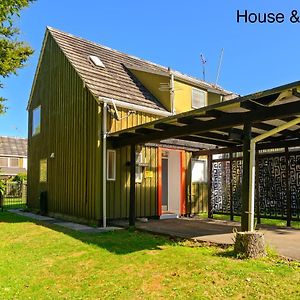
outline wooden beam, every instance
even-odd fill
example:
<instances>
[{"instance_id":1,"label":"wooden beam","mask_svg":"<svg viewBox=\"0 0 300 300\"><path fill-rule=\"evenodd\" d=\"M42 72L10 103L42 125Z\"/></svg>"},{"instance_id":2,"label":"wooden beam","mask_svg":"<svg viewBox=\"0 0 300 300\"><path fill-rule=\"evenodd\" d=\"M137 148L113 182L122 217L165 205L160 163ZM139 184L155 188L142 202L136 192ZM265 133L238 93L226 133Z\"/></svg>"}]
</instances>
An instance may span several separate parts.
<instances>
[{"instance_id":1,"label":"wooden beam","mask_svg":"<svg viewBox=\"0 0 300 300\"><path fill-rule=\"evenodd\" d=\"M210 119L214 118L212 116L204 115L198 115L195 119L195 116L183 117L178 118L177 121L178 123L185 124L190 124L194 122L194 121L198 121L200 122L204 120L202 119ZM202 120L197 119L197 118L201 118Z\"/></svg>"},{"instance_id":2,"label":"wooden beam","mask_svg":"<svg viewBox=\"0 0 300 300\"><path fill-rule=\"evenodd\" d=\"M150 128L139 128L135 130L135 133L140 134L145 134L154 133L158 133L161 131L159 130L158 130Z\"/></svg>"},{"instance_id":3,"label":"wooden beam","mask_svg":"<svg viewBox=\"0 0 300 300\"><path fill-rule=\"evenodd\" d=\"M243 149L242 146L236 146L234 147L226 147L222 148L208 149L200 150L196 152L193 152L193 156L197 156L215 154L221 154L233 152L232 153L238 152L242 152Z\"/></svg>"},{"instance_id":4,"label":"wooden beam","mask_svg":"<svg viewBox=\"0 0 300 300\"><path fill-rule=\"evenodd\" d=\"M120 147L128 145L149 142L158 141L163 139L180 137L189 134L193 134L207 132L215 130L220 130L242 125L246 122L250 123L257 122L264 120L278 119L295 114L300 113L300 108L299 101L289 103L270 107L263 107L254 111L242 113L227 113L222 117L207 121L197 121L187 125L179 127L174 125L160 132L150 133L146 135L139 135L130 137L130 135L121 137L118 142L113 142L114 147ZM165 123L156 123L153 127L157 128L162 127L158 124L167 124ZM148 126L145 123L145 128ZM135 130L131 128L130 130Z\"/></svg>"},{"instance_id":5,"label":"wooden beam","mask_svg":"<svg viewBox=\"0 0 300 300\"><path fill-rule=\"evenodd\" d=\"M284 140L276 142L261 143L257 144L256 149L259 150L264 150L277 148L292 147L296 147L300 146L300 139L296 139L294 140ZM244 151L242 146L236 146L234 147L228 147L211 149L207 149L201 150L194 152L193 153L194 156L198 156L212 154L220 154L232 152L240 152Z\"/></svg>"},{"instance_id":6,"label":"wooden beam","mask_svg":"<svg viewBox=\"0 0 300 300\"><path fill-rule=\"evenodd\" d=\"M135 191L135 184L136 164L136 148L135 144L132 144L130 148L130 196L129 215L129 225L131 226L135 226L136 212L135 203L136 205L135 196L136 198Z\"/></svg>"},{"instance_id":7,"label":"wooden beam","mask_svg":"<svg viewBox=\"0 0 300 300\"><path fill-rule=\"evenodd\" d=\"M148 134L147 136L136 137L120 139L118 142L114 142L114 147L120 147L125 146L131 144L135 144L148 142L159 141L164 139L180 137L185 135L190 134L205 132L212 130L216 130L222 128L226 128L234 126L232 123L236 125L240 124L244 121L244 117L240 113L238 118L238 116L234 117L236 118L229 117L221 119L216 119L204 122L200 122L200 121L195 124L188 125L180 127L173 125L173 127L170 127L159 133ZM164 123L159 123L155 125L155 128L162 128Z\"/></svg>"},{"instance_id":8,"label":"wooden beam","mask_svg":"<svg viewBox=\"0 0 300 300\"><path fill-rule=\"evenodd\" d=\"M267 131L269 131L277 127L269 124L263 123L256 123L258 124L253 124L252 127L260 129ZM280 132L281 135L290 136L294 135L294 132L290 130L287 129ZM277 137L272 137L273 140L278 140L282 139L282 137L276 138Z\"/></svg>"},{"instance_id":9,"label":"wooden beam","mask_svg":"<svg viewBox=\"0 0 300 300\"><path fill-rule=\"evenodd\" d=\"M250 121L252 122L250 123L275 119L279 119L295 114L299 114L300 112L300 108L299 101L296 101L288 103L285 104L268 107L264 107L260 109L255 110L244 114L249 114L249 117L245 116L249 122Z\"/></svg>"},{"instance_id":10,"label":"wooden beam","mask_svg":"<svg viewBox=\"0 0 300 300\"><path fill-rule=\"evenodd\" d=\"M226 147L228 147L236 145L236 143L213 139L214 138L203 137L200 135L190 135L186 136L181 136L180 139L183 140L196 142L200 143L204 143L214 145Z\"/></svg>"}]
</instances>

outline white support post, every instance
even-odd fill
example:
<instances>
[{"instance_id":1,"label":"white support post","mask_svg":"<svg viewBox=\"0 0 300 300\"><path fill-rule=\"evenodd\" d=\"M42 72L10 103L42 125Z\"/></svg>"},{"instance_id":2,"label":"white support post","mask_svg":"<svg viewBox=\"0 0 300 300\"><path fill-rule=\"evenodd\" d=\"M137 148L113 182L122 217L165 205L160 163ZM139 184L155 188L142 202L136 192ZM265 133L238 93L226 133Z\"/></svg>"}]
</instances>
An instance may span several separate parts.
<instances>
[{"instance_id":1,"label":"white support post","mask_svg":"<svg viewBox=\"0 0 300 300\"><path fill-rule=\"evenodd\" d=\"M249 198L250 198L248 210L248 221L249 231L254 231L254 220L255 210L254 212L255 204L255 165L256 157L255 152L256 144L252 139L250 143L250 158L249 165L250 163L249 174Z\"/></svg>"}]
</instances>

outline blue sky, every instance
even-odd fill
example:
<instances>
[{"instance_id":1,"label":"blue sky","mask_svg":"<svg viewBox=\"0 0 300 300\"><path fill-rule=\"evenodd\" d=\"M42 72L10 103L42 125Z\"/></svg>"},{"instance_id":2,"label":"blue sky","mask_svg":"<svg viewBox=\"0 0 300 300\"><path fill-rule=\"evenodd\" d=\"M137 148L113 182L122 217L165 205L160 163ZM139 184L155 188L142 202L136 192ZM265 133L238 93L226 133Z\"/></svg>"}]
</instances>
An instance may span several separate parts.
<instances>
[{"instance_id":1,"label":"blue sky","mask_svg":"<svg viewBox=\"0 0 300 300\"><path fill-rule=\"evenodd\" d=\"M238 0L183 1L175 0L153 1L119 0L84 0L39 0L20 13L21 17L16 23L20 28L22 33L21 38L25 40L35 49L35 53L28 62L26 67L18 72L18 76L13 76L4 80L5 88L0 91L0 95L7 98L8 113L0 118L0 135L27 136L27 115L26 108L46 25L60 29L127 53L167 66L198 78L202 78L202 68L199 54L204 53L207 60L206 69L206 79L211 82L215 82L220 52L224 47L224 55L219 84L225 88L241 94L251 93L300 79L300 43L299 38L300 24L291 24L289 20L290 12L295 9L300 10L300 1L265 0ZM283 12L286 16L286 21L281 24L237 24L236 19L236 9L251 12Z\"/></svg>"}]
</instances>

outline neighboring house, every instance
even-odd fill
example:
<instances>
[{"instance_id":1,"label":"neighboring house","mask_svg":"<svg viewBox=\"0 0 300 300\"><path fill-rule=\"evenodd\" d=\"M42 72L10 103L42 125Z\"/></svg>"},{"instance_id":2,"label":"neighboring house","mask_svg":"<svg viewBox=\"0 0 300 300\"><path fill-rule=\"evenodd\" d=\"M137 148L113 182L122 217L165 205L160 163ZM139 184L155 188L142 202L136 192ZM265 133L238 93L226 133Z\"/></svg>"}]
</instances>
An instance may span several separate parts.
<instances>
[{"instance_id":1,"label":"neighboring house","mask_svg":"<svg viewBox=\"0 0 300 300\"><path fill-rule=\"evenodd\" d=\"M12 137L0 136L0 177L5 178L12 177L18 174L27 172L27 139L23 138Z\"/></svg>"},{"instance_id":2,"label":"neighboring house","mask_svg":"<svg viewBox=\"0 0 300 300\"><path fill-rule=\"evenodd\" d=\"M129 146L114 150L105 142L107 134L176 114L227 100L236 96L231 93L218 87L167 68L120 52L51 28L47 28L28 106L29 118L28 147L29 160L28 165L28 206L33 209L40 209L39 196L42 191L47 191L49 213L89 221L101 222L103 214L103 185L106 185L106 215L108 219L127 218L129 213L129 182L130 174L128 164L130 157ZM202 148L198 143L169 140L158 144L150 144L138 147L136 155L136 216L141 217L154 217L169 213L179 215L207 211L207 192L205 173L206 161L201 157L191 159L192 151Z\"/></svg>"}]
</instances>

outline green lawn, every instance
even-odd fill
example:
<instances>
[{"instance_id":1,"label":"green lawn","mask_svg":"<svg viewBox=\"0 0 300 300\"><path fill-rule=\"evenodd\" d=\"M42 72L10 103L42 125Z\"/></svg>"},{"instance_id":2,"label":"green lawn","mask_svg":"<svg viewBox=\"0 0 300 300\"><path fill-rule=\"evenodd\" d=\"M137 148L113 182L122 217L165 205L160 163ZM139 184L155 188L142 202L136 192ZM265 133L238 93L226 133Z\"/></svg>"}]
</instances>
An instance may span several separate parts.
<instances>
[{"instance_id":1,"label":"green lawn","mask_svg":"<svg viewBox=\"0 0 300 300\"><path fill-rule=\"evenodd\" d=\"M258 260L239 260L232 255L232 248L224 249L213 247L197 247L187 242L175 242L166 238L138 232L125 230L102 234L83 234L53 226L45 227L18 216L5 212L0 214L0 230L1 234L0 249L1 256L0 267L0 299L171 299L175 298L184 299L300 299L300 263L283 261L275 256Z\"/></svg>"},{"instance_id":2,"label":"green lawn","mask_svg":"<svg viewBox=\"0 0 300 300\"><path fill-rule=\"evenodd\" d=\"M286 221L284 220L269 219L265 218L261 218L261 224L275 226L285 227L286 225ZM214 219L223 220L230 220L230 215L220 214L215 214L213 215ZM300 222L298 221L292 221L291 223L291 227L293 228L300 229ZM241 217L239 216L234 216L234 221L240 222L241 221ZM198 215L202 218L207 218L207 213L202 213Z\"/></svg>"}]
</instances>

